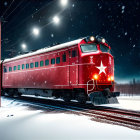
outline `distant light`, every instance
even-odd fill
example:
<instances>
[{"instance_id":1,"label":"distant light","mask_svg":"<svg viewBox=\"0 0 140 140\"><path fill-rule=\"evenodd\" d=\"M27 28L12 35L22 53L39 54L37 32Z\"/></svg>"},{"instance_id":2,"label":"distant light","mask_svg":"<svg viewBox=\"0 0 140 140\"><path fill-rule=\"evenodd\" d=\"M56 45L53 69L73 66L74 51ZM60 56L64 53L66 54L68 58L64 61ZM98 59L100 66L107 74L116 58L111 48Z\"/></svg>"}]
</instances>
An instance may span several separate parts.
<instances>
[{"instance_id":1,"label":"distant light","mask_svg":"<svg viewBox=\"0 0 140 140\"><path fill-rule=\"evenodd\" d=\"M53 22L57 24L61 21L60 20L58 16L56 16L53 18Z\"/></svg>"},{"instance_id":2,"label":"distant light","mask_svg":"<svg viewBox=\"0 0 140 140\"><path fill-rule=\"evenodd\" d=\"M68 4L68 0L60 0L60 2L62 6L66 6Z\"/></svg>"},{"instance_id":3,"label":"distant light","mask_svg":"<svg viewBox=\"0 0 140 140\"><path fill-rule=\"evenodd\" d=\"M94 41L95 40L94 36L91 36L90 39L90 41Z\"/></svg>"},{"instance_id":4,"label":"distant light","mask_svg":"<svg viewBox=\"0 0 140 140\"><path fill-rule=\"evenodd\" d=\"M24 51L27 47L28 46L24 43L22 44L21 45L21 46Z\"/></svg>"},{"instance_id":5,"label":"distant light","mask_svg":"<svg viewBox=\"0 0 140 140\"><path fill-rule=\"evenodd\" d=\"M38 36L40 32L39 29L40 28L33 28L33 34L36 36Z\"/></svg>"},{"instance_id":6,"label":"distant light","mask_svg":"<svg viewBox=\"0 0 140 140\"><path fill-rule=\"evenodd\" d=\"M103 43L105 43L105 39L103 37L102 42Z\"/></svg>"}]
</instances>

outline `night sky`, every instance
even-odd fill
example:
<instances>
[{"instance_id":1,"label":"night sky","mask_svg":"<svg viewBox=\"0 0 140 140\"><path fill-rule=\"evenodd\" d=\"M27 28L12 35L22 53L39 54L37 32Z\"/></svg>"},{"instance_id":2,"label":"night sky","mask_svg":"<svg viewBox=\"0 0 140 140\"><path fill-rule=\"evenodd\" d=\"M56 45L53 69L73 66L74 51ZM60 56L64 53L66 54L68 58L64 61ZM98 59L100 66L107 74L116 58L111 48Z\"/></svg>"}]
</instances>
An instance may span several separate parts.
<instances>
[{"instance_id":1,"label":"night sky","mask_svg":"<svg viewBox=\"0 0 140 140\"><path fill-rule=\"evenodd\" d=\"M62 43L74 40L83 37L91 35L99 35L103 37L107 40L109 44L112 48L112 54L115 60L115 78L117 82L127 82L135 78L136 80L140 80L140 0L70 0L66 8L61 5L59 0L0 0L0 14L2 17L3 22L2 25L2 59L9 58L19 54L19 52L23 52L26 50L22 50L21 46L22 42L27 44L27 51L35 50L58 43ZM38 37L33 36L32 31L32 27L37 27L41 29ZM57 25L52 22L52 18L57 14L60 18L60 23Z\"/></svg>"}]
</instances>

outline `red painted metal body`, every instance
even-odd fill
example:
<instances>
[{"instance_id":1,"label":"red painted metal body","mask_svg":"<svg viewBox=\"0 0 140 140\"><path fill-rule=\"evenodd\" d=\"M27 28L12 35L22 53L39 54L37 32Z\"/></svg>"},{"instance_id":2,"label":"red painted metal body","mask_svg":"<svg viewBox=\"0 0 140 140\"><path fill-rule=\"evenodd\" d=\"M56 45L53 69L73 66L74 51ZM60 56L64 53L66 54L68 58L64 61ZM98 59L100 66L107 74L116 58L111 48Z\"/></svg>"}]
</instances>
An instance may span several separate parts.
<instances>
[{"instance_id":1,"label":"red painted metal body","mask_svg":"<svg viewBox=\"0 0 140 140\"><path fill-rule=\"evenodd\" d=\"M113 56L109 53L105 52L101 52L99 43L97 46L98 50L95 52L86 53L82 53L81 48L81 44L90 44L93 42L87 42L83 39L78 43L74 45L67 47L35 55L18 59L3 63L3 69L6 68L6 72L2 73L2 89L13 88L11 89L16 88L21 89L19 88L44 89L84 89L86 93L90 93L96 91L101 91L105 89L105 88L109 88L112 92L114 89L114 81L110 81L107 79L111 76L115 77L114 76L114 63ZM37 62L40 63L40 61L44 61L44 66L40 67L42 66L31 68L29 65L29 69L22 69L22 64L25 64L24 65ZM51 59L55 58L60 57L60 63L58 64L51 64ZM101 66L101 62L103 64L105 71L100 73L100 69L96 68ZM20 65L20 70L17 70L13 71L13 67ZM65 53L66 55L66 62L62 62L62 57ZM49 61L49 65L45 66L45 60L48 59ZM94 74L98 74L98 79L94 79ZM74 57L72 55L72 51L76 51L76 53ZM9 71L9 67L12 67L12 71L10 73ZM89 80L89 84L88 88L89 92L87 90L87 83ZM107 43L106 46L108 47Z\"/></svg>"}]
</instances>

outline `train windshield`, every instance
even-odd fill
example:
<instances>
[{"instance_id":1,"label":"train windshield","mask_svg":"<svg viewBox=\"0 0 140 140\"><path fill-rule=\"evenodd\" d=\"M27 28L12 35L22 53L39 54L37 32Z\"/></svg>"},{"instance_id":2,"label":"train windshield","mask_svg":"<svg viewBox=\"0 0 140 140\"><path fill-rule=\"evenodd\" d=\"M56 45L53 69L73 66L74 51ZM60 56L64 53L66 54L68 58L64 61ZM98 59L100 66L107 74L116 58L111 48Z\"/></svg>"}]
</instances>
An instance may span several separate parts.
<instances>
[{"instance_id":1,"label":"train windshield","mask_svg":"<svg viewBox=\"0 0 140 140\"><path fill-rule=\"evenodd\" d=\"M81 49L83 53L92 52L98 51L97 50L97 45L95 44L83 44L82 46L81 44Z\"/></svg>"},{"instance_id":2,"label":"train windshield","mask_svg":"<svg viewBox=\"0 0 140 140\"><path fill-rule=\"evenodd\" d=\"M100 44L100 50L103 52L109 52L110 50L108 47L102 44Z\"/></svg>"}]
</instances>

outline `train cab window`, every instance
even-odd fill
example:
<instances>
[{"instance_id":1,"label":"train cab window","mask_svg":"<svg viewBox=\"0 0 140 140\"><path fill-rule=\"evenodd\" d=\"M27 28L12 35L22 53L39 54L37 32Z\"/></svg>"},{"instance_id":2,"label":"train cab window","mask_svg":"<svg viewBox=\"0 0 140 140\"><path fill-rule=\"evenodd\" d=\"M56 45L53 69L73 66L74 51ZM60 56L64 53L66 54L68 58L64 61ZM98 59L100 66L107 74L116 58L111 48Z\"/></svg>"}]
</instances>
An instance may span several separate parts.
<instances>
[{"instance_id":1,"label":"train cab window","mask_svg":"<svg viewBox=\"0 0 140 140\"><path fill-rule=\"evenodd\" d=\"M20 70L20 65L18 65L18 70Z\"/></svg>"},{"instance_id":2,"label":"train cab window","mask_svg":"<svg viewBox=\"0 0 140 140\"><path fill-rule=\"evenodd\" d=\"M52 59L51 60L51 64L55 64L55 58L54 58Z\"/></svg>"},{"instance_id":3,"label":"train cab window","mask_svg":"<svg viewBox=\"0 0 140 140\"><path fill-rule=\"evenodd\" d=\"M43 67L44 65L44 61L40 61L40 67Z\"/></svg>"},{"instance_id":4,"label":"train cab window","mask_svg":"<svg viewBox=\"0 0 140 140\"><path fill-rule=\"evenodd\" d=\"M56 64L60 64L60 57L57 57L56 60Z\"/></svg>"},{"instance_id":5,"label":"train cab window","mask_svg":"<svg viewBox=\"0 0 140 140\"><path fill-rule=\"evenodd\" d=\"M38 62L35 62L35 66L37 69L38 65Z\"/></svg>"},{"instance_id":6,"label":"train cab window","mask_svg":"<svg viewBox=\"0 0 140 140\"><path fill-rule=\"evenodd\" d=\"M45 60L45 66L49 65L49 60L47 60L49 59Z\"/></svg>"},{"instance_id":7,"label":"train cab window","mask_svg":"<svg viewBox=\"0 0 140 140\"><path fill-rule=\"evenodd\" d=\"M97 48L96 44L83 44L82 46L81 44L81 49L83 53L93 52L97 51Z\"/></svg>"},{"instance_id":8,"label":"train cab window","mask_svg":"<svg viewBox=\"0 0 140 140\"><path fill-rule=\"evenodd\" d=\"M100 44L100 50L103 52L109 52L109 48L102 44Z\"/></svg>"},{"instance_id":9,"label":"train cab window","mask_svg":"<svg viewBox=\"0 0 140 140\"><path fill-rule=\"evenodd\" d=\"M76 50L73 50L72 53L72 57L76 57L77 55L77 54Z\"/></svg>"},{"instance_id":10,"label":"train cab window","mask_svg":"<svg viewBox=\"0 0 140 140\"><path fill-rule=\"evenodd\" d=\"M30 63L30 68L34 68L34 63Z\"/></svg>"},{"instance_id":11,"label":"train cab window","mask_svg":"<svg viewBox=\"0 0 140 140\"><path fill-rule=\"evenodd\" d=\"M12 72L12 67L9 67L9 72Z\"/></svg>"},{"instance_id":12,"label":"train cab window","mask_svg":"<svg viewBox=\"0 0 140 140\"><path fill-rule=\"evenodd\" d=\"M4 73L8 72L7 71L7 69L4 65Z\"/></svg>"},{"instance_id":13,"label":"train cab window","mask_svg":"<svg viewBox=\"0 0 140 140\"><path fill-rule=\"evenodd\" d=\"M16 71L16 66L14 66L14 71Z\"/></svg>"},{"instance_id":14,"label":"train cab window","mask_svg":"<svg viewBox=\"0 0 140 140\"><path fill-rule=\"evenodd\" d=\"M26 69L29 69L29 64L26 64Z\"/></svg>"},{"instance_id":15,"label":"train cab window","mask_svg":"<svg viewBox=\"0 0 140 140\"><path fill-rule=\"evenodd\" d=\"M22 64L22 71L24 68L24 64Z\"/></svg>"},{"instance_id":16,"label":"train cab window","mask_svg":"<svg viewBox=\"0 0 140 140\"><path fill-rule=\"evenodd\" d=\"M63 62L66 62L66 54L63 54L62 59Z\"/></svg>"}]
</instances>

